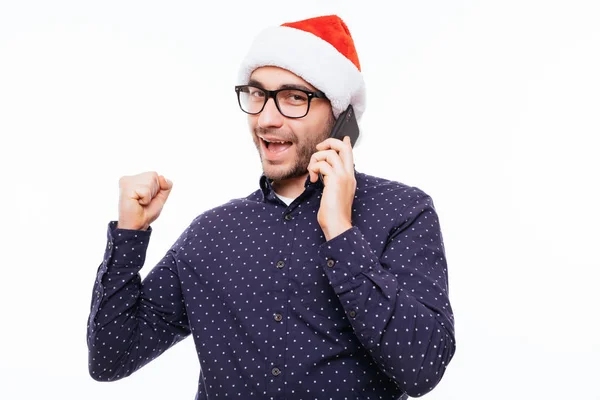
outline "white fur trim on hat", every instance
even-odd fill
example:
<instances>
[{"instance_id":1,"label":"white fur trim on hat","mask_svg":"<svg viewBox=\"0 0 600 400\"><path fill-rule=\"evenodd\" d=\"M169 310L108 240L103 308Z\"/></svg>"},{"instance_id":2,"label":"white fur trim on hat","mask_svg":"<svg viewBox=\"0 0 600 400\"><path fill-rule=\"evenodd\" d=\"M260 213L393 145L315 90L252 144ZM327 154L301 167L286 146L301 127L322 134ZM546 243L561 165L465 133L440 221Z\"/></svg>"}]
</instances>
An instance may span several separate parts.
<instances>
[{"instance_id":1,"label":"white fur trim on hat","mask_svg":"<svg viewBox=\"0 0 600 400\"><path fill-rule=\"evenodd\" d=\"M266 28L256 37L241 65L238 75L239 84L247 84L252 73L257 68L263 66L275 66L288 70L302 78L320 91L324 92L330 101L335 119L352 103L358 122L364 111L366 104L366 97L364 80L362 74L352 62L329 43L313 34L299 29L283 26Z\"/></svg>"}]
</instances>

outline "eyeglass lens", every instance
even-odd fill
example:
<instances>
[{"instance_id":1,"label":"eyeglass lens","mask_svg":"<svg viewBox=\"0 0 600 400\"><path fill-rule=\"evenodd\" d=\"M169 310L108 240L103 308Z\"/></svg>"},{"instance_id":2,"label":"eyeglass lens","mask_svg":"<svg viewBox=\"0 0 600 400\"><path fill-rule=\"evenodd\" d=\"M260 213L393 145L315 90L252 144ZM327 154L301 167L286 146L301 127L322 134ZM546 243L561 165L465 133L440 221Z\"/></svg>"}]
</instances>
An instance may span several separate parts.
<instances>
[{"instance_id":1,"label":"eyeglass lens","mask_svg":"<svg viewBox=\"0 0 600 400\"><path fill-rule=\"evenodd\" d=\"M285 89L277 93L276 97L276 101L280 111L283 115L291 118L304 116L307 113L309 105L309 98L306 93L298 90L290 89ZM245 112L252 114L256 114L261 112L266 102L266 94L262 89L249 86L241 89L239 92L240 105Z\"/></svg>"}]
</instances>

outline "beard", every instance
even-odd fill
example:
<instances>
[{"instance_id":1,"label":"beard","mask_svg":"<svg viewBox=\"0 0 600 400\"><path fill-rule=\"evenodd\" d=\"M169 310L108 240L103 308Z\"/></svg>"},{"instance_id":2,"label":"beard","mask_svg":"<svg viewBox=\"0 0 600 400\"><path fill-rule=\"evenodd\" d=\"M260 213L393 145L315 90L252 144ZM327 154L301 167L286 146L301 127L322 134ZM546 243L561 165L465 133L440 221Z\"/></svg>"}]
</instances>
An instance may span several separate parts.
<instances>
[{"instance_id":1,"label":"beard","mask_svg":"<svg viewBox=\"0 0 600 400\"><path fill-rule=\"evenodd\" d=\"M335 123L335 118L330 114L325 126L317 135L309 135L300 141L290 130L285 132L281 130L265 129L257 126L254 130L253 140L259 154L263 168L263 173L269 180L280 181L299 177L308 174L308 167L312 155L317 151L315 146L328 138ZM261 134L272 134L286 141L292 142L295 148L295 153L292 157L292 164L288 166L270 164L268 161L263 160L261 149L261 139L256 135Z\"/></svg>"}]
</instances>

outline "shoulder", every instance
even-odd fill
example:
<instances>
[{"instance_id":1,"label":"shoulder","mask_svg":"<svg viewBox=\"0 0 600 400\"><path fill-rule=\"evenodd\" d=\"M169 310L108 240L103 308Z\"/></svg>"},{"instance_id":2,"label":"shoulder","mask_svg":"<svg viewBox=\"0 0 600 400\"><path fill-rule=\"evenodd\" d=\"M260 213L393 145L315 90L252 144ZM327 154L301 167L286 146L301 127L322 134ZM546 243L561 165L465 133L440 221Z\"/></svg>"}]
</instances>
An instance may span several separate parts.
<instances>
[{"instance_id":1,"label":"shoulder","mask_svg":"<svg viewBox=\"0 0 600 400\"><path fill-rule=\"evenodd\" d=\"M253 215L256 211L256 205L261 203L256 199L250 197L259 195L256 193L247 197L233 198L222 204L215 206L204 211L195 217L190 225L194 225L196 227L201 227L205 230L209 229L218 228L233 223L237 224L236 219L242 218L248 215Z\"/></svg>"},{"instance_id":2,"label":"shoulder","mask_svg":"<svg viewBox=\"0 0 600 400\"><path fill-rule=\"evenodd\" d=\"M223 204L208 209L195 216L180 235L173 245L173 250L182 250L186 244L197 241L199 238L210 237L215 234L220 234L224 226L230 226L238 215L246 213L251 214L249 207L251 203L247 200L243 198L236 199L232 199Z\"/></svg>"},{"instance_id":3,"label":"shoulder","mask_svg":"<svg viewBox=\"0 0 600 400\"><path fill-rule=\"evenodd\" d=\"M361 172L355 170L356 188L356 200L370 203L374 201L379 203L383 206L388 205L393 205L398 208L405 208L418 203L426 203L431 202L431 198L428 194L418 187L409 185L399 181L372 175Z\"/></svg>"},{"instance_id":4,"label":"shoulder","mask_svg":"<svg viewBox=\"0 0 600 400\"><path fill-rule=\"evenodd\" d=\"M394 180L356 172L357 188L354 207L358 214L362 214L371 219L376 218L378 222L392 221L392 232L400 232L412 224L424 224L428 226L431 232L439 231L439 218L431 196L418 187L409 185Z\"/></svg>"}]
</instances>

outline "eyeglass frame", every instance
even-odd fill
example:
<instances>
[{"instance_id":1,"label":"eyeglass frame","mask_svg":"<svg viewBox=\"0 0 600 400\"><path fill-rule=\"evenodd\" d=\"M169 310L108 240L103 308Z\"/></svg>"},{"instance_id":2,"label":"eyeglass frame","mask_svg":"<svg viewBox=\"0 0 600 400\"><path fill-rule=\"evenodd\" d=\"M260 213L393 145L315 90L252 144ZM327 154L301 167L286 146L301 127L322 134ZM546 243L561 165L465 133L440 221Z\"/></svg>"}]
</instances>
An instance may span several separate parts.
<instances>
[{"instance_id":1,"label":"eyeglass frame","mask_svg":"<svg viewBox=\"0 0 600 400\"><path fill-rule=\"evenodd\" d=\"M240 109L244 112L250 115L258 115L263 111L269 99L273 99L276 107L280 114L287 118L296 119L305 117L308 113L310 109L311 101L314 98L322 98L327 99L325 93L320 91L309 91L295 87L286 87L275 90L267 90L261 87L253 85L236 85L235 89L237 96ZM293 90L302 92L307 95L308 101L306 113L302 116L292 117L285 115L281 110L277 98L278 92ZM266 94L264 104L258 112L254 113L249 112L243 109L240 98L240 93L242 88L246 88L249 87L254 88L262 91Z\"/></svg>"}]
</instances>

